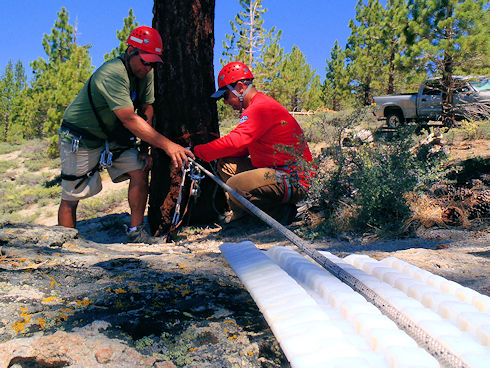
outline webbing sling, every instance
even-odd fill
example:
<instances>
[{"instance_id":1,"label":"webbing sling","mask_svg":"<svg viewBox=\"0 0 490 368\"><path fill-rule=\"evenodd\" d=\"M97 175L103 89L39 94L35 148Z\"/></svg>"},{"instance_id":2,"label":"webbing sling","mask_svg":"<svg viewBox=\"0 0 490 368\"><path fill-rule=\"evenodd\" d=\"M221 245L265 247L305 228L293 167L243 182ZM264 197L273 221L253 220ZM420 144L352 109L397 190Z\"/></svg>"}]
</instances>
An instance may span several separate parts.
<instances>
[{"instance_id":1,"label":"webbing sling","mask_svg":"<svg viewBox=\"0 0 490 368\"><path fill-rule=\"evenodd\" d=\"M60 176L62 180L72 181L76 181L77 180L82 179L75 187L74 189L78 189L83 182L95 174L96 172L101 170L101 166L99 161L98 164L86 173L78 176L74 175L66 174L62 172ZM126 149L117 149L112 151L112 160L116 160Z\"/></svg>"},{"instance_id":2,"label":"webbing sling","mask_svg":"<svg viewBox=\"0 0 490 368\"><path fill-rule=\"evenodd\" d=\"M94 175L99 169L99 164L96 165L96 166L86 173L82 175L79 176L66 174L62 172L61 175L61 179L64 180L71 181L75 181L81 179L79 183L76 185L74 189L78 189L83 182Z\"/></svg>"}]
</instances>

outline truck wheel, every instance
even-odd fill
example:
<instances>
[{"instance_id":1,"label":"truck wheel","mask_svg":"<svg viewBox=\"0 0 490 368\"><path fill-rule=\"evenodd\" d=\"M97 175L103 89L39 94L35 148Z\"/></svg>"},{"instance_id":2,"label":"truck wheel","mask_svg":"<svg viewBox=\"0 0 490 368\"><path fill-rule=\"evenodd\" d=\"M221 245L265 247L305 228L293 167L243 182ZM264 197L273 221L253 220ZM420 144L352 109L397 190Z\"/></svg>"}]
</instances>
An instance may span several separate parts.
<instances>
[{"instance_id":1,"label":"truck wheel","mask_svg":"<svg viewBox=\"0 0 490 368\"><path fill-rule=\"evenodd\" d=\"M389 112L386 117L387 125L388 127L395 128L401 125L404 121L404 119L402 113L395 111L391 111L393 112Z\"/></svg>"}]
</instances>

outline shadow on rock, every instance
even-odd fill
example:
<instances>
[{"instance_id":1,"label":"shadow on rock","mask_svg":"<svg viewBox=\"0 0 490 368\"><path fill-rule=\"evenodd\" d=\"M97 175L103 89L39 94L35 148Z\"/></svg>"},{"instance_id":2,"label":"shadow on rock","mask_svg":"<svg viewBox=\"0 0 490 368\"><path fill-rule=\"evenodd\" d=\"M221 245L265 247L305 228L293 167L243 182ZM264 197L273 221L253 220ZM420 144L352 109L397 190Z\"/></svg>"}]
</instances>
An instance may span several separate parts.
<instances>
[{"instance_id":1,"label":"shadow on rock","mask_svg":"<svg viewBox=\"0 0 490 368\"><path fill-rule=\"evenodd\" d=\"M81 236L86 239L94 242L103 244L124 243L126 238L126 228L130 223L130 215L127 213L121 213L119 214L112 214L86 220L79 221L77 224L77 228L79 231Z\"/></svg>"}]
</instances>

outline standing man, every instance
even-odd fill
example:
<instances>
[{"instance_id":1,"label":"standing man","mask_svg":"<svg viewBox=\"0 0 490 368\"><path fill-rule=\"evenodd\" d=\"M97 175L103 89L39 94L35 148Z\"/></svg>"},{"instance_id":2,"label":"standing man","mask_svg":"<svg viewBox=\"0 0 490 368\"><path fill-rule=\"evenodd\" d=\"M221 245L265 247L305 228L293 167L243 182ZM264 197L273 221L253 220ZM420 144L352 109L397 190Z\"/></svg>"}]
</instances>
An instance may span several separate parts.
<instances>
[{"instance_id":1,"label":"standing man","mask_svg":"<svg viewBox=\"0 0 490 368\"><path fill-rule=\"evenodd\" d=\"M256 90L252 83L254 78L249 68L241 62L232 62L223 67L218 76L218 89L211 97L216 99L224 98L224 102L242 114L238 126L227 135L208 143L194 147L195 156L207 161L219 159L218 166L219 175L229 186L251 202L280 220L288 210L296 210L294 204L304 198L308 184L308 180L296 164L296 156L307 162L313 161L301 127L288 111L274 99ZM244 214L243 207L231 197L232 217L226 220L235 220Z\"/></svg>"},{"instance_id":2,"label":"standing man","mask_svg":"<svg viewBox=\"0 0 490 368\"><path fill-rule=\"evenodd\" d=\"M161 63L162 39L155 29L141 25L133 30L127 40L128 47L125 53L116 58L105 63L97 69L65 112L60 130L60 152L62 172L62 197L58 215L58 224L67 227L76 227L76 211L79 200L93 196L102 190L99 172L100 168L106 168L113 182L119 182L129 179L128 201L131 213L131 223L126 242L141 243L154 243L158 240L150 236L144 228L143 222L148 194L148 169L151 164L146 151L139 153L134 144L135 136L149 144L165 151L175 167L180 167L187 162L187 155L194 157L191 152L160 134L152 128L154 93L154 81L153 66L157 63Z\"/></svg>"}]
</instances>

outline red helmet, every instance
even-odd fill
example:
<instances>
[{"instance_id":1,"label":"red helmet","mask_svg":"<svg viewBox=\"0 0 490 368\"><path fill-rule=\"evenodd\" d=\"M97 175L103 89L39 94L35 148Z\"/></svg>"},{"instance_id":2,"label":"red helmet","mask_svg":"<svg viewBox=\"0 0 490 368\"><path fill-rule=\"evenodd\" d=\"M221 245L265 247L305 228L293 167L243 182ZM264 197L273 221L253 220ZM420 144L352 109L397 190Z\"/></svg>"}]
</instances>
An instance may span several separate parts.
<instances>
[{"instance_id":1,"label":"red helmet","mask_svg":"<svg viewBox=\"0 0 490 368\"><path fill-rule=\"evenodd\" d=\"M245 64L241 62L235 61L236 62L231 62L223 67L218 76L218 88L220 89L224 87L229 84L231 84L237 81L245 79L254 79L253 75L250 70Z\"/></svg>"},{"instance_id":2,"label":"red helmet","mask_svg":"<svg viewBox=\"0 0 490 368\"><path fill-rule=\"evenodd\" d=\"M127 40L127 44L139 49L139 53L143 60L150 62L162 62L160 57L157 56L162 54L162 48L163 46L161 37L157 30L153 28L146 26L139 26L132 31L129 36Z\"/></svg>"},{"instance_id":3,"label":"red helmet","mask_svg":"<svg viewBox=\"0 0 490 368\"><path fill-rule=\"evenodd\" d=\"M224 93L226 89L225 88L227 85L232 84L240 80L247 79L253 79L254 77L248 66L241 62L235 61L229 63L223 67L218 76L218 90L210 97L216 98L220 98Z\"/></svg>"}]
</instances>

